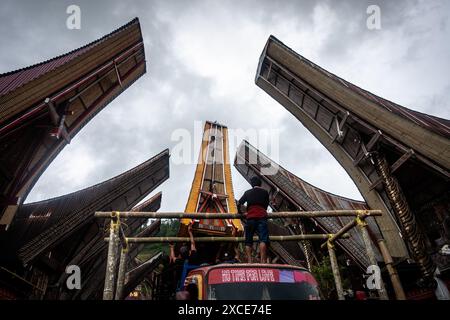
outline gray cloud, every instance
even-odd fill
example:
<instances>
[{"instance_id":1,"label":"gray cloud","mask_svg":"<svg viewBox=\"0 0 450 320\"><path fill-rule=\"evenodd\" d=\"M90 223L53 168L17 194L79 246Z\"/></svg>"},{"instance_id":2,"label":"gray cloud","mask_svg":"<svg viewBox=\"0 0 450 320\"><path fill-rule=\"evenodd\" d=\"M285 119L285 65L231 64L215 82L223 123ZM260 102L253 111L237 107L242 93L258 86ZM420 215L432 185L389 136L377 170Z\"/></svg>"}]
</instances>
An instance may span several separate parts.
<instances>
[{"instance_id":1,"label":"gray cloud","mask_svg":"<svg viewBox=\"0 0 450 320\"><path fill-rule=\"evenodd\" d=\"M171 134L181 127L193 132L194 120L216 120L233 128L279 129L281 141L278 162L292 172L323 189L346 196L361 199L357 189L345 172L320 143L287 111L254 84L254 76L259 56L269 35L273 34L295 50L322 66L356 84L410 108L449 118L449 78L441 71L450 69L448 37L449 33L448 2L374 1L286 1L253 1L169 1L4 1L0 6L0 73L41 61L83 45L109 32L137 16L140 20L145 43L148 72L92 120L57 157L38 182L26 201L33 201L70 192L114 176L138 164L167 147L172 150L177 141L171 141ZM162 210L184 210L194 172L194 164L178 165L171 163L171 177L161 188L163 195ZM82 12L82 29L77 31L65 28L66 8L71 3L80 5ZM368 4L379 4L382 16L382 30L370 31L365 26ZM237 196L248 186L243 178L233 168L233 179ZM195 160L199 150L193 150Z\"/></svg>"}]
</instances>

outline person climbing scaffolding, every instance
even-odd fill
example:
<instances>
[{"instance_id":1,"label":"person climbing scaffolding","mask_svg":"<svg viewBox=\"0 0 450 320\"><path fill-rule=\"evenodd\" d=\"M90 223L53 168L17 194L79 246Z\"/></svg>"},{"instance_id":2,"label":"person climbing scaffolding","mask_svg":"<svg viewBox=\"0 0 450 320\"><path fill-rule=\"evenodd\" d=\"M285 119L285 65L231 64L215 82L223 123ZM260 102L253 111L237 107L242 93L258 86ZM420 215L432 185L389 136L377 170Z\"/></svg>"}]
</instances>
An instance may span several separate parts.
<instances>
[{"instance_id":1,"label":"person climbing scaffolding","mask_svg":"<svg viewBox=\"0 0 450 320\"><path fill-rule=\"evenodd\" d=\"M175 254L175 247L173 243L169 243L170 249L170 263L174 264L176 272L175 271L175 276L177 284L177 290L183 286L186 275L191 269L198 267L198 255L196 246L192 230L192 222L188 226L188 230L190 241L190 248L185 244L182 245L179 250L178 255Z\"/></svg>"},{"instance_id":2,"label":"person climbing scaffolding","mask_svg":"<svg viewBox=\"0 0 450 320\"><path fill-rule=\"evenodd\" d=\"M175 254L175 247L173 243L169 243L170 249L170 262L172 263L176 263L176 262L181 260L183 263L186 259L187 260L191 263L197 263L197 250L192 230L192 224L191 222L188 226L188 230L190 241L190 247L189 247L185 244L182 245L179 250L178 255Z\"/></svg>"},{"instance_id":3,"label":"person climbing scaffolding","mask_svg":"<svg viewBox=\"0 0 450 320\"><path fill-rule=\"evenodd\" d=\"M234 243L221 243L219 248L215 259L215 263L239 263L240 261L240 253L239 249L238 244ZM234 238L235 237L237 236L238 232L237 228L233 225L231 234Z\"/></svg>"}]
</instances>

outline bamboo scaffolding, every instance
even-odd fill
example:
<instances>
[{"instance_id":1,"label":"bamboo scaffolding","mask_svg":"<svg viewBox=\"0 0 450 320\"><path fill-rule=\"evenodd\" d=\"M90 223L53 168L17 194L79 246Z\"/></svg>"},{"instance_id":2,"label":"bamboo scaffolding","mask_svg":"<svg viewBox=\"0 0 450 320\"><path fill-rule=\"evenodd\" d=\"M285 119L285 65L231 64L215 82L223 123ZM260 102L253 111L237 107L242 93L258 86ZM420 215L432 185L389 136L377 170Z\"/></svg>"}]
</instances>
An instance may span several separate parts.
<instances>
[{"instance_id":1,"label":"bamboo scaffolding","mask_svg":"<svg viewBox=\"0 0 450 320\"><path fill-rule=\"evenodd\" d=\"M124 218L146 218L169 219L181 219L185 218L190 219L230 219L245 218L245 215L241 214L221 213L188 212L190 213L180 212L135 212L131 211L123 212L100 212L95 212L95 217L100 218L110 218L117 219L117 217ZM299 211L277 212L271 212L267 214L267 219L286 218L309 218L332 217L353 217L362 216L366 217L371 216L381 216L381 210L330 210L328 211Z\"/></svg>"},{"instance_id":2,"label":"bamboo scaffolding","mask_svg":"<svg viewBox=\"0 0 450 320\"><path fill-rule=\"evenodd\" d=\"M383 239L379 239L378 242L379 248L383 257L390 279L392 283L395 294L397 300L406 300L406 296L401 283L399 276L395 267L393 263L393 260L391 256Z\"/></svg>"},{"instance_id":3,"label":"bamboo scaffolding","mask_svg":"<svg viewBox=\"0 0 450 320\"><path fill-rule=\"evenodd\" d=\"M126 238L127 243L175 243L190 242L190 237L144 237L140 238L134 237ZM334 235L331 234L305 234L301 235L277 236L270 236L269 239L271 241L289 241L312 240L325 240ZM197 237L193 239L196 242L244 242L246 238L242 237ZM350 234L343 234L341 238L348 238ZM254 239L256 242L259 238L255 235ZM109 241L109 238L105 238L104 241Z\"/></svg>"},{"instance_id":4,"label":"bamboo scaffolding","mask_svg":"<svg viewBox=\"0 0 450 320\"><path fill-rule=\"evenodd\" d=\"M126 267L124 263L129 243L178 243L191 241L190 237L126 237L120 225L120 218L145 218L168 219L228 219L245 218L244 214L185 212L120 212L115 211L111 212L95 212L95 218L111 218L111 226L109 238L103 239L109 242L107 273L105 280L104 300L113 300L115 288L115 299L121 299L124 282L123 278ZM274 242L281 241L326 240L321 247L327 247L330 256L338 297L341 301L345 299L338 263L335 252L334 243L339 239L351 237L347 232L354 227L358 226L363 238L367 254L371 264L377 264L373 248L368 235L367 226L364 220L368 217L382 216L381 210L330 210L326 211L305 211L271 212L267 215L267 219L286 218L309 218L332 217L355 217L335 234L311 234L280 236L270 236L269 239ZM216 237L195 237L194 242L245 242L245 237ZM120 253L120 259L118 276L116 289L114 283L118 254L117 250L120 245L124 249ZM382 279L378 292L381 299L388 299ZM386 250L383 254L385 258L389 254ZM255 235L254 240L258 239Z\"/></svg>"},{"instance_id":5,"label":"bamboo scaffolding","mask_svg":"<svg viewBox=\"0 0 450 320\"><path fill-rule=\"evenodd\" d=\"M327 245L328 251L330 259L330 262L335 282L336 290L338 298L338 300L345 300L344 292L341 279L338 262L336 256L334 244L328 240Z\"/></svg>"},{"instance_id":6,"label":"bamboo scaffolding","mask_svg":"<svg viewBox=\"0 0 450 320\"><path fill-rule=\"evenodd\" d=\"M356 221L358 226L364 242L366 250L367 255L371 265L378 266L378 265L370 238L367 228L367 224L364 220L357 216ZM380 274L379 284L380 286L377 290L379 296L381 300L389 300L389 298L385 288L384 282Z\"/></svg>"},{"instance_id":7,"label":"bamboo scaffolding","mask_svg":"<svg viewBox=\"0 0 450 320\"><path fill-rule=\"evenodd\" d=\"M119 234L119 220L112 219L110 223L110 230L108 251L106 269L104 289L103 296L103 300L112 300L114 296L115 272L116 274L117 263L116 254L120 245Z\"/></svg>"}]
</instances>

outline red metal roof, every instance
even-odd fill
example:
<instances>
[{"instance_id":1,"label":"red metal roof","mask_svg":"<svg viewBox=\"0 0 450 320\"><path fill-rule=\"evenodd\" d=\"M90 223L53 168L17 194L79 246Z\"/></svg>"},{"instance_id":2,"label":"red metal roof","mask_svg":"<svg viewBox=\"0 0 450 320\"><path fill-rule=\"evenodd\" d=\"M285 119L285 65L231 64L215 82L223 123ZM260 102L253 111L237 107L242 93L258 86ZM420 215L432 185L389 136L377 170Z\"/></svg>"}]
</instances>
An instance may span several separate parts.
<instances>
[{"instance_id":1,"label":"red metal roof","mask_svg":"<svg viewBox=\"0 0 450 320\"><path fill-rule=\"evenodd\" d=\"M145 53L138 18L130 22L96 41L59 57L25 68L0 75L0 135L3 148L0 166L8 172L13 173L8 181L0 185L0 224L10 224L16 211L11 205L23 202L31 188L48 165L77 132L94 116L146 72ZM56 109L70 106L71 110L64 119L65 139L60 139L51 135L55 129L50 121L46 97ZM98 95L92 95L90 90L102 92Z\"/></svg>"},{"instance_id":2,"label":"red metal roof","mask_svg":"<svg viewBox=\"0 0 450 320\"><path fill-rule=\"evenodd\" d=\"M42 62L37 64L6 73L0 74L0 97L5 95L15 90L29 82L40 77L45 74L63 65L91 49L117 33L120 32L134 24L139 23L138 17L133 20L101 38L79 48L64 54Z\"/></svg>"}]
</instances>

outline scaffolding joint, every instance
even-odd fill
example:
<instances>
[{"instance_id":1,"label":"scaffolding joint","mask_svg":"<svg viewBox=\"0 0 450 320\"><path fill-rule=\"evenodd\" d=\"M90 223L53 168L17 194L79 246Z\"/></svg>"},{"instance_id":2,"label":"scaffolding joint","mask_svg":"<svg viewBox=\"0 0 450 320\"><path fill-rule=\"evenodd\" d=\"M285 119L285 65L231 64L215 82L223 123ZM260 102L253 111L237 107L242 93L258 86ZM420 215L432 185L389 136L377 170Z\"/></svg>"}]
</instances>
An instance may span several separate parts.
<instances>
[{"instance_id":1,"label":"scaffolding joint","mask_svg":"<svg viewBox=\"0 0 450 320\"><path fill-rule=\"evenodd\" d=\"M366 214L358 214L355 219L356 220L356 224L360 227L366 227L368 225L366 221L365 222Z\"/></svg>"},{"instance_id":2,"label":"scaffolding joint","mask_svg":"<svg viewBox=\"0 0 450 320\"><path fill-rule=\"evenodd\" d=\"M327 240L326 244L328 249L335 249L335 245L333 241L331 240L332 236L333 235L329 235L329 240Z\"/></svg>"}]
</instances>

